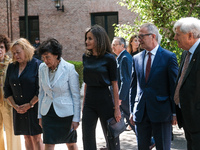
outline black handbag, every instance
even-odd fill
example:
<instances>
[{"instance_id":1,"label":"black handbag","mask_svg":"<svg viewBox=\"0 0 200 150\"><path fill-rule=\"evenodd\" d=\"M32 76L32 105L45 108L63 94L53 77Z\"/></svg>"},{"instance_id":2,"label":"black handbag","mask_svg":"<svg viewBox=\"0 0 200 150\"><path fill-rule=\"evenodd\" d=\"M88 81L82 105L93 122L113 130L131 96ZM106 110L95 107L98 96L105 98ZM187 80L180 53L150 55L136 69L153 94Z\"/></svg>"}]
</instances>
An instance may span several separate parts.
<instances>
[{"instance_id":1,"label":"black handbag","mask_svg":"<svg viewBox=\"0 0 200 150\"><path fill-rule=\"evenodd\" d=\"M121 115L121 118L119 122L116 122L115 118L113 117L107 120L108 138L110 139L118 137L122 132L126 130L127 125L125 124L123 115Z\"/></svg>"}]
</instances>

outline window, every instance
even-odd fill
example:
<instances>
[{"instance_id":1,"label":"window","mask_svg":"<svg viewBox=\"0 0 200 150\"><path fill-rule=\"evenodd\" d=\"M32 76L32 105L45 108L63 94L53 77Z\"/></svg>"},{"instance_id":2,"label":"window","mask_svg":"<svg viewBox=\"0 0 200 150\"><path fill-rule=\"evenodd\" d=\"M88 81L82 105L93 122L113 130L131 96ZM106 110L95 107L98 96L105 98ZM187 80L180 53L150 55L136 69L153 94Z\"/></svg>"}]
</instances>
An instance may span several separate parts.
<instances>
[{"instance_id":1,"label":"window","mask_svg":"<svg viewBox=\"0 0 200 150\"><path fill-rule=\"evenodd\" d=\"M109 12L105 13L92 13L91 16L91 24L93 25L97 24L103 27L106 31L107 32L110 39L112 42L114 35L114 28L113 24L118 24L118 12Z\"/></svg>"},{"instance_id":2,"label":"window","mask_svg":"<svg viewBox=\"0 0 200 150\"><path fill-rule=\"evenodd\" d=\"M39 17L37 16L28 16L28 22L29 20L28 26L29 24L29 30L28 28L29 35L28 39L30 42L30 43L34 44L35 42L35 38L38 37L39 37ZM25 37L25 17L19 17L20 34L20 37Z\"/></svg>"}]
</instances>

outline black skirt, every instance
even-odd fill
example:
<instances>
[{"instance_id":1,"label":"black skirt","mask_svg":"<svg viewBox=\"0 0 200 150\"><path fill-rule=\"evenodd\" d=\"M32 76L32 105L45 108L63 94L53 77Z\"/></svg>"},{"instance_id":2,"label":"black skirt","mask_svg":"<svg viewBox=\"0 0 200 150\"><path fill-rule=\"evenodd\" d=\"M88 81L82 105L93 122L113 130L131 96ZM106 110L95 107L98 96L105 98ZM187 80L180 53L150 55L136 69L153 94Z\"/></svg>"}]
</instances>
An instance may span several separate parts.
<instances>
[{"instance_id":1,"label":"black skirt","mask_svg":"<svg viewBox=\"0 0 200 150\"><path fill-rule=\"evenodd\" d=\"M71 130L71 127L73 116L64 117L62 118L60 117L56 114L52 104L47 115L43 116L42 117L43 135L43 142L46 144L52 144L69 143L76 143L77 141L77 135L76 130Z\"/></svg>"}]
</instances>

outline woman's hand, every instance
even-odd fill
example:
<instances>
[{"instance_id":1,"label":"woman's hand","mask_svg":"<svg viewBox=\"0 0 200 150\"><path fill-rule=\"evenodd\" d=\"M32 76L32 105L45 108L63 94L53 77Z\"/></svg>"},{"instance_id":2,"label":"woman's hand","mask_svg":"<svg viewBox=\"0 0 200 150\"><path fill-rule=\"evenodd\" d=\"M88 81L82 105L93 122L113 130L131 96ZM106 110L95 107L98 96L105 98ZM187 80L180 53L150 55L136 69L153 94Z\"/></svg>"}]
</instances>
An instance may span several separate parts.
<instances>
[{"instance_id":1,"label":"woman's hand","mask_svg":"<svg viewBox=\"0 0 200 150\"><path fill-rule=\"evenodd\" d=\"M71 128L72 130L76 130L78 128L79 124L79 122L73 122L72 120Z\"/></svg>"},{"instance_id":2,"label":"woman's hand","mask_svg":"<svg viewBox=\"0 0 200 150\"><path fill-rule=\"evenodd\" d=\"M23 114L27 112L27 110L31 108L29 103L25 103L25 104L19 106L19 110L17 112L21 114Z\"/></svg>"},{"instance_id":3,"label":"woman's hand","mask_svg":"<svg viewBox=\"0 0 200 150\"><path fill-rule=\"evenodd\" d=\"M19 105L15 104L13 105L12 105L14 109L18 112L19 110Z\"/></svg>"},{"instance_id":4,"label":"woman's hand","mask_svg":"<svg viewBox=\"0 0 200 150\"><path fill-rule=\"evenodd\" d=\"M116 109L115 107L114 116L116 121L119 122L121 118L121 113L119 107L117 107Z\"/></svg>"},{"instance_id":5,"label":"woman's hand","mask_svg":"<svg viewBox=\"0 0 200 150\"><path fill-rule=\"evenodd\" d=\"M43 119L39 118L39 124L42 129L42 120Z\"/></svg>"}]
</instances>

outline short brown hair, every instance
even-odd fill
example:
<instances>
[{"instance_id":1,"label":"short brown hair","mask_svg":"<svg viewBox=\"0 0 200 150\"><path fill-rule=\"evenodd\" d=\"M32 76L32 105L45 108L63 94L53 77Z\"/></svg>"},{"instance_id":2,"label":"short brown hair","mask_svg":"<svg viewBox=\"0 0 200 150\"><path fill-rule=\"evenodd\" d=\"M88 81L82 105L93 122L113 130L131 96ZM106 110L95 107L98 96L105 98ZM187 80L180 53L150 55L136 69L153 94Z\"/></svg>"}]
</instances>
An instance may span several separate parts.
<instances>
[{"instance_id":1,"label":"short brown hair","mask_svg":"<svg viewBox=\"0 0 200 150\"><path fill-rule=\"evenodd\" d=\"M0 34L0 43L4 43L5 48L6 52L8 52L10 48L10 40L6 35Z\"/></svg>"}]
</instances>

